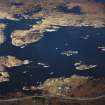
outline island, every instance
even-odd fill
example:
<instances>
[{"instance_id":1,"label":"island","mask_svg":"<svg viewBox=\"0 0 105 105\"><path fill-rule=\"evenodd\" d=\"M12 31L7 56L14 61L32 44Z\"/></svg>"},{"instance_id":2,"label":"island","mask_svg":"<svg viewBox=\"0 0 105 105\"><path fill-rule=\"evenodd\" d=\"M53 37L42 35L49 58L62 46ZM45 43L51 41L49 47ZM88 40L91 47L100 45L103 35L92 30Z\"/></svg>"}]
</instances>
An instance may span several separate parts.
<instances>
[{"instance_id":1,"label":"island","mask_svg":"<svg viewBox=\"0 0 105 105\"><path fill-rule=\"evenodd\" d=\"M15 31L11 34L12 44L15 46L26 46L27 44L39 41L43 36L42 35L38 35L40 34L36 32L31 30L23 30L25 31L21 30L17 30L19 31Z\"/></svg>"},{"instance_id":2,"label":"island","mask_svg":"<svg viewBox=\"0 0 105 105\"><path fill-rule=\"evenodd\" d=\"M0 83L7 82L9 81L9 77L10 77L9 73L6 71L6 67L2 65L0 65Z\"/></svg>"},{"instance_id":3,"label":"island","mask_svg":"<svg viewBox=\"0 0 105 105\"><path fill-rule=\"evenodd\" d=\"M81 61L74 63L75 69L77 70L81 70L79 71L84 70L88 70L93 69L97 67L97 65L87 64L86 64Z\"/></svg>"},{"instance_id":4,"label":"island","mask_svg":"<svg viewBox=\"0 0 105 105\"><path fill-rule=\"evenodd\" d=\"M32 61L26 60L22 60L10 55L6 56L1 56L0 59L0 65L2 65L6 67L11 67L24 65L28 64Z\"/></svg>"},{"instance_id":5,"label":"island","mask_svg":"<svg viewBox=\"0 0 105 105\"><path fill-rule=\"evenodd\" d=\"M0 70L0 83L7 82L9 81L9 77L10 77L9 73L5 71L3 71L1 72Z\"/></svg>"},{"instance_id":6,"label":"island","mask_svg":"<svg viewBox=\"0 0 105 105\"><path fill-rule=\"evenodd\" d=\"M6 39L6 36L4 34L4 32L3 32L6 26L5 24L0 23L0 45L4 43Z\"/></svg>"},{"instance_id":7,"label":"island","mask_svg":"<svg viewBox=\"0 0 105 105\"><path fill-rule=\"evenodd\" d=\"M69 50L61 52L61 55L72 56L73 55L77 55L78 53L78 51Z\"/></svg>"}]
</instances>

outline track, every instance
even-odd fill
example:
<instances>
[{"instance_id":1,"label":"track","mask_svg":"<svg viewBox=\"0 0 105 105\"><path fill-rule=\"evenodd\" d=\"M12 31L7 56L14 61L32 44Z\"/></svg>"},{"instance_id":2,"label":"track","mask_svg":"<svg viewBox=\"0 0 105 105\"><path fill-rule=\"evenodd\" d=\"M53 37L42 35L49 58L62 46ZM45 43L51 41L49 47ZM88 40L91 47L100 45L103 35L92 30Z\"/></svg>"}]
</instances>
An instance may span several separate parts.
<instances>
[{"instance_id":1,"label":"track","mask_svg":"<svg viewBox=\"0 0 105 105\"><path fill-rule=\"evenodd\" d=\"M14 98L10 99L0 100L0 104L2 102L10 102L17 101L21 101L34 98L47 98L45 99L50 98L58 98L62 100L76 101L91 101L98 100L104 98L105 98L105 95L103 95L95 97L90 97L92 98L88 97L81 97L83 98L79 97L74 98L70 97L61 97L63 96L59 97L61 96L48 95L44 95L40 96L35 95L33 96L29 96L21 98Z\"/></svg>"}]
</instances>

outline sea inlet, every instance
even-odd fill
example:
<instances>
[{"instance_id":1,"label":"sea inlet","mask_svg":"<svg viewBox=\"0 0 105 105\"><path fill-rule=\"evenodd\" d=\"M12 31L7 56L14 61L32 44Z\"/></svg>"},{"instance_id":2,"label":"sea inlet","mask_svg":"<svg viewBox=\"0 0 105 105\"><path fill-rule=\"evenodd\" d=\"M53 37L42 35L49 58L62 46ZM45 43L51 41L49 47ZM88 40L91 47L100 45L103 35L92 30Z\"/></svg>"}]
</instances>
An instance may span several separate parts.
<instances>
[{"instance_id":1,"label":"sea inlet","mask_svg":"<svg viewBox=\"0 0 105 105\"><path fill-rule=\"evenodd\" d=\"M42 83L44 81L49 78L60 77L66 77L74 74L87 75L98 77L100 77L105 76L105 52L97 48L100 47L104 47L105 45L105 37L104 32L105 34L105 28L82 27L59 27L61 28L54 32L46 32L45 31L44 36L41 40L36 43L29 44L23 48L13 46L11 42L11 40L10 36L13 31L21 29L21 30L30 29L32 25L36 23L38 21L40 21L40 19L28 20L23 19L18 21L14 20L2 19L1 18L0 23L3 23L7 25L4 31L5 37L6 35L6 40L4 44L0 45L0 56L12 55L21 58L29 59L32 63L25 65L17 67L7 68L8 73L9 71L10 77L10 81L5 83L1 83L0 86L0 93L11 91L19 90L24 86L34 85L38 85ZM74 63L78 62L81 61L87 64L93 64L97 65L97 67L92 69L79 71L75 69ZM61 53L65 51L75 51L79 52L76 54L72 54L68 56L61 54Z\"/></svg>"}]
</instances>

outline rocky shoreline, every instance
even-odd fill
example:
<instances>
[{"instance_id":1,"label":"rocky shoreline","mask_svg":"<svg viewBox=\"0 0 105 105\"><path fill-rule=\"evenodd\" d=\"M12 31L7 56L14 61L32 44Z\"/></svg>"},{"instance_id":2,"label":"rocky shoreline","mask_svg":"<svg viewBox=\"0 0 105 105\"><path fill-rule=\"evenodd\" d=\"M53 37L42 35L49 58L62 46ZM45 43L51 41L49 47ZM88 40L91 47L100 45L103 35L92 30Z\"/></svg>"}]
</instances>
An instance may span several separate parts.
<instances>
[{"instance_id":1,"label":"rocky shoreline","mask_svg":"<svg viewBox=\"0 0 105 105\"><path fill-rule=\"evenodd\" d=\"M11 68L12 67L26 65L30 63L30 61L28 60L22 60L17 58L13 56L7 55L9 56L1 56L0 59L0 83L8 82L10 77L10 76L7 70L5 69L7 68Z\"/></svg>"},{"instance_id":2,"label":"rocky shoreline","mask_svg":"<svg viewBox=\"0 0 105 105\"><path fill-rule=\"evenodd\" d=\"M98 3L93 0L78 0L78 2L74 0L71 0L67 2L64 2L64 0L49 0L51 1L46 0L42 2L33 2L32 0L28 1L22 0L22 5L21 2L17 3L11 3L10 0L6 1L7 0L1 0L0 7L0 18L3 19L15 20L30 19L37 19L41 18L41 21L38 22L33 25L30 29L26 30L14 30L10 35L13 47L14 46L21 47L25 46L29 44L38 42L39 40L43 38L45 32L53 32L58 30L59 28L64 27L72 26L73 27L87 27L100 28L104 28L105 26L105 4ZM96 97L97 97L105 94L105 78L103 77L96 78L94 77L89 76L71 75L73 76L66 77L50 78L44 81L39 87L33 86L23 86L22 91L11 92L6 94L3 99L5 99L20 98L29 96L28 93L30 94L34 94L34 95L40 91L42 96L43 95L50 95L55 97L51 97L51 99L57 97L57 104L53 103L55 102L54 100L52 105L62 105L62 104L58 102L61 97L81 98L86 97L84 98L91 97L89 98ZM5 56L1 56L0 59L0 83L8 82L10 77L9 73L6 71L5 67L9 68L19 66L30 64L31 61L23 59L22 59L9 55ZM76 62L74 65L76 70L87 70L96 68L98 66L95 64L87 64L79 62ZM3 32L6 26L5 24L0 24L0 44L2 44L5 42L6 38ZM56 7L60 7L58 6L64 6L67 10L71 11L75 9L73 8L79 7L80 14L78 14L74 12L65 13L65 11L61 11ZM68 50L60 53L63 55L69 56L78 54L78 51L76 51ZM78 104L79 102L73 105L99 105L95 100L95 104L93 102L88 104ZM17 104L20 105L32 105L29 103L24 102L23 104L19 103ZM105 48L104 47L97 47L103 51L105 50ZM104 105L103 103L105 103L105 99L103 100L99 103L103 102L100 105ZM87 36L82 38L87 40L89 37L87 34ZM48 65L46 65L39 63L39 65L43 65L44 67L48 67ZM21 16L19 18L15 17L17 16ZM4 105L6 105L5 102ZM31 11L32 13L29 12Z\"/></svg>"},{"instance_id":3,"label":"rocky shoreline","mask_svg":"<svg viewBox=\"0 0 105 105\"><path fill-rule=\"evenodd\" d=\"M9 93L6 94L3 99L10 99L14 98L18 100L18 99L22 98L24 99L19 101L21 104L21 102L25 103L24 97L30 97L29 98L30 99L26 98L26 101L30 100L31 99L30 103L30 105L31 105L32 99L34 99L29 96L32 94L36 94L38 95L38 91L43 92L39 96L49 96L49 98L45 97L42 98L40 97L38 99L36 95L35 101L37 98L39 103L42 102L42 105L45 99L50 100L48 99L52 99L50 101L53 102L51 105L60 105L60 101L62 104L63 102L68 103L68 102L73 103L71 102L79 103L79 105L84 105L84 102L88 103L85 105L97 105L101 102L101 104L99 105L103 105L102 103L103 103L105 92L105 78L103 77L99 78L95 78L90 76L87 76L73 75L69 77L54 78L48 79L42 84L43 88L43 89L39 87L40 88L35 88L34 86L28 87L23 91L19 92L20 91ZM65 98L68 98L68 101L65 101ZM101 99L100 96L103 96ZM89 100L86 99L90 98L89 99ZM73 98L74 100L74 101L72 100ZM57 103L57 104L54 103L58 102ZM27 94L31 94L30 95L29 95ZM96 99L94 98L97 97ZM43 101L41 100L44 99ZM99 100L98 98L99 96ZM57 100L55 101L53 100ZM21 105L20 103L19 105ZM23 103L22 105L24 105ZM37 105L36 103L35 105ZM91 103L92 102L94 103Z\"/></svg>"},{"instance_id":4,"label":"rocky shoreline","mask_svg":"<svg viewBox=\"0 0 105 105\"><path fill-rule=\"evenodd\" d=\"M32 43L37 42L44 36L40 35L39 34L39 33L29 30L30 31L26 30L25 31L21 30L18 30L20 31L15 31L11 34L12 44L12 45L17 46L27 46L25 45Z\"/></svg>"},{"instance_id":5,"label":"rocky shoreline","mask_svg":"<svg viewBox=\"0 0 105 105\"><path fill-rule=\"evenodd\" d=\"M1 3L4 3L1 5L4 5L4 8L1 9L0 12L6 13L11 15L0 14L0 15L3 19L4 17L10 19L8 18L10 15L11 19L19 20L20 19L13 16L15 15L19 15L21 18L26 19L34 19L41 18L42 20L38 23L33 25L31 29L27 30L16 30L11 34L12 44L15 46L20 46L20 47L25 45L39 41L42 37L44 33L44 32L48 31L49 32L55 31L61 27L64 26L71 26L76 27L89 26L96 28L100 28L105 27L105 21L104 23L105 17L104 8L105 4L99 3L96 2L92 0L88 1L89 0L83 0L85 1L79 0L78 2L74 0L70 0L72 1L66 3L64 0L52 1L35 2L35 5L31 0L29 4L28 0L26 3L24 0L21 2L20 3L22 4L19 8L17 7L18 3L13 3L9 1L8 0L8 4L2 1ZM59 11L59 6L65 7L66 8L70 11L72 12L68 13L67 13ZM72 13L74 12L71 11L78 7L80 9L79 11L83 14ZM9 10L8 12L7 9L5 6L8 6L6 5L10 5ZM95 6L93 8L93 2ZM37 12L36 8L37 9L40 8ZM55 29L55 26L57 26L57 29ZM4 11L6 12L3 12ZM28 18L29 17L31 18Z\"/></svg>"},{"instance_id":6,"label":"rocky shoreline","mask_svg":"<svg viewBox=\"0 0 105 105\"><path fill-rule=\"evenodd\" d=\"M89 76L85 76L73 75L73 76L66 78L60 77L62 78L49 79L45 81L43 85L45 92L45 93L50 94L52 94L56 96L74 97L95 97L105 94L105 87L104 83L105 83L104 77L102 78L96 78Z\"/></svg>"},{"instance_id":7,"label":"rocky shoreline","mask_svg":"<svg viewBox=\"0 0 105 105\"><path fill-rule=\"evenodd\" d=\"M4 32L3 32L6 26L5 24L0 24L0 45L4 43L6 39L6 36L4 34Z\"/></svg>"},{"instance_id":8,"label":"rocky shoreline","mask_svg":"<svg viewBox=\"0 0 105 105\"><path fill-rule=\"evenodd\" d=\"M54 97L66 97L79 98L77 97L82 98L92 98L105 95L105 78L103 77L97 77L97 78L90 76L85 76L75 75L71 75L73 76L66 77L54 78L50 78L44 81L41 85L37 87L33 85L34 86L23 86L22 91L25 94L23 95L31 94L29 95L33 94L42 95L48 96L47 95Z\"/></svg>"},{"instance_id":9,"label":"rocky shoreline","mask_svg":"<svg viewBox=\"0 0 105 105\"><path fill-rule=\"evenodd\" d=\"M30 63L30 61L28 60L21 60L13 56L7 55L9 56L1 56L0 59L0 64L5 66L6 67L11 67L25 65Z\"/></svg>"}]
</instances>

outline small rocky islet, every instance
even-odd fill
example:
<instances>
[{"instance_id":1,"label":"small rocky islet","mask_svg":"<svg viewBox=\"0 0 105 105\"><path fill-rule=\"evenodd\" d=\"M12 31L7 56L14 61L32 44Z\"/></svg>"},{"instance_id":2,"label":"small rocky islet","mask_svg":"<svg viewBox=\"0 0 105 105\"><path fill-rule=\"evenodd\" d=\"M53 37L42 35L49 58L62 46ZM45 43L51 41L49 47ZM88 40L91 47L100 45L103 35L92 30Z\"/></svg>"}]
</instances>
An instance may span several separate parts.
<instances>
[{"instance_id":1,"label":"small rocky islet","mask_svg":"<svg viewBox=\"0 0 105 105\"><path fill-rule=\"evenodd\" d=\"M93 64L95 65L91 64L86 64L81 61L79 61L75 63L74 64L76 70L81 70L79 71L84 70L88 70L93 69L97 67L97 65Z\"/></svg>"},{"instance_id":2,"label":"small rocky islet","mask_svg":"<svg viewBox=\"0 0 105 105\"><path fill-rule=\"evenodd\" d=\"M13 56L7 55L9 56L4 56L0 57L0 64L5 66L6 67L11 67L25 65L30 63L30 61L28 60L21 60Z\"/></svg>"},{"instance_id":3,"label":"small rocky islet","mask_svg":"<svg viewBox=\"0 0 105 105\"><path fill-rule=\"evenodd\" d=\"M0 45L4 43L6 39L6 36L4 34L4 32L3 32L6 26L5 24L0 24Z\"/></svg>"},{"instance_id":4,"label":"small rocky islet","mask_svg":"<svg viewBox=\"0 0 105 105\"><path fill-rule=\"evenodd\" d=\"M4 82L9 81L9 78L10 76L8 72L5 68L5 67L8 68L14 67L17 66L25 65L30 63L30 61L28 60L22 60L17 58L13 56L7 55L9 56L1 56L0 59L0 82Z\"/></svg>"},{"instance_id":5,"label":"small rocky islet","mask_svg":"<svg viewBox=\"0 0 105 105\"><path fill-rule=\"evenodd\" d=\"M105 11L104 13L105 4L95 2L94 0L80 0L77 2L74 0L68 1L67 3L62 0L58 0L48 1L44 0L41 2L34 1L30 0L31 1L26 1L22 0L22 2L13 2L4 0L0 0L0 8L1 6L0 13L0 18L3 19L7 18L7 19L15 21L18 21L22 19L36 19L40 18L41 20L34 24L30 29L22 30L15 30L10 34L11 42L10 42L14 47L18 47L20 48L23 46L27 47L26 46L31 44L37 42L44 37L44 33L47 32L51 32L49 33L56 31L62 27L70 26L77 27L87 27L87 26L95 28L101 28L105 27ZM67 77L55 78L49 78L44 81L41 85L42 89L42 93L46 95L50 95L62 97L81 97L79 98L86 97L96 97L105 94L105 87L104 83L105 83L105 77L95 78L91 76L72 75L72 76ZM31 61L18 58L11 55L7 55L9 56L1 56L0 59L0 83L3 83L9 81L9 77L10 77L9 73L5 69L5 67L9 68L19 66L30 64ZM75 62L74 65L75 69L79 71L94 69L97 67L97 64L87 64L80 62ZM68 13L63 12L58 9L57 7L61 5L67 8L68 10L72 9L78 5L80 8L82 14ZM6 24L1 24L0 22L0 46L6 41L6 37L4 34L4 29L6 28ZM79 52L75 50L66 50L62 52L61 51L61 55L65 55L70 57L71 55L75 55L79 54ZM23 93L19 92L24 96L27 96L22 94L24 94L24 92L36 89L38 88L33 86L25 87L27 88L23 88ZM91 37L87 34L85 37L80 37L85 40L86 40ZM99 50L100 48L103 52L104 51L105 47L98 47ZM20 16L22 18L17 18L16 16ZM94 6L93 8L93 4L94 2ZM94 104L97 105L97 103Z\"/></svg>"},{"instance_id":6,"label":"small rocky islet","mask_svg":"<svg viewBox=\"0 0 105 105\"><path fill-rule=\"evenodd\" d=\"M8 74L10 73L6 72L5 67L2 65L0 65L0 83L4 82L8 82L9 80L10 75Z\"/></svg>"}]
</instances>

